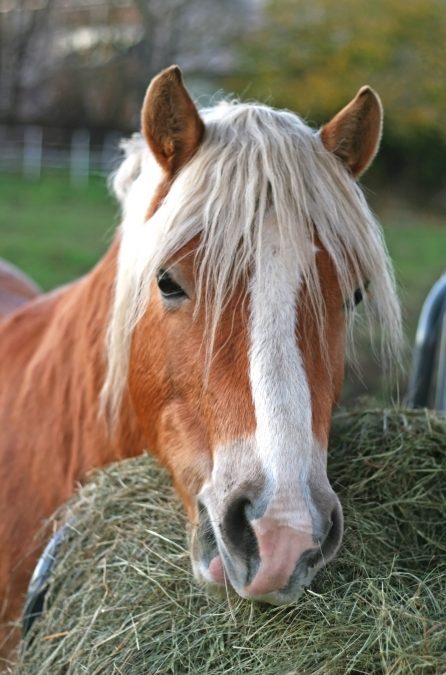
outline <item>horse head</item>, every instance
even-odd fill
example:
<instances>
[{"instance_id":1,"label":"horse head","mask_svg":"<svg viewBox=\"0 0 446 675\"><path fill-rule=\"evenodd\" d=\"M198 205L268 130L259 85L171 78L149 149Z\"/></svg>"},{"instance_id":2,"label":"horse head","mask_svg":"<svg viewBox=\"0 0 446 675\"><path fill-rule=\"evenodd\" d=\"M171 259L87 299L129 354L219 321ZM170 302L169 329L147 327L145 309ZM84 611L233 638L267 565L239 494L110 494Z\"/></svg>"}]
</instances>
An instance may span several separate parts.
<instances>
[{"instance_id":1,"label":"horse head","mask_svg":"<svg viewBox=\"0 0 446 675\"><path fill-rule=\"evenodd\" d=\"M363 299L367 315L376 314L389 349L397 349L401 322L392 273L381 233L355 180L374 158L381 137L382 111L378 96L367 86L320 131L311 130L297 115L258 104L224 103L199 112L183 84L179 68L171 67L152 80L142 108L142 136L134 139L115 181L124 211L113 309L108 334L108 372L102 395L116 416L127 389L149 448L169 470L191 523L191 555L195 576L211 586L231 585L241 596L278 604L292 602L320 569L337 554L343 535L342 507L327 477L327 448L331 416L343 382L345 344L355 312L354 305Z\"/></svg>"}]
</instances>

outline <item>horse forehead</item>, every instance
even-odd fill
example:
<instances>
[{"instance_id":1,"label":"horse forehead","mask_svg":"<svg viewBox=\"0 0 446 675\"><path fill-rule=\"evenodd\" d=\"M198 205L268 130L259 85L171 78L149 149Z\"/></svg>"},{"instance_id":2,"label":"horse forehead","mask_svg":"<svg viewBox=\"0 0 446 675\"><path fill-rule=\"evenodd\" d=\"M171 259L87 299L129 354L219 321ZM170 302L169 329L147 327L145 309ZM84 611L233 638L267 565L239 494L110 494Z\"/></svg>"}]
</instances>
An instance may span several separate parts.
<instances>
[{"instance_id":1,"label":"horse forehead","mask_svg":"<svg viewBox=\"0 0 446 675\"><path fill-rule=\"evenodd\" d=\"M314 267L313 273L319 278L320 293L319 302L324 305L328 327L337 332L342 306L342 295L334 262L315 232L314 239L305 242L307 266L305 270L300 270L293 256L293 246L286 247L280 240L275 214L271 213L264 223L260 251L256 251L247 274L243 275L228 300L225 310L220 318L220 324L223 334L233 336L235 325L238 333L244 328L248 333L252 333L252 308L255 301L259 312L263 305L263 318L275 310L279 319L283 314L282 307L290 301L294 308L293 330L304 324L308 327L316 321L305 280L310 267ZM201 258L205 253L201 248L202 234L197 234L169 257L166 265L178 268L189 283L194 284L196 272L200 265ZM265 334L268 325L262 320L257 330ZM313 345L306 345L305 338L300 340L300 349L304 351Z\"/></svg>"}]
</instances>

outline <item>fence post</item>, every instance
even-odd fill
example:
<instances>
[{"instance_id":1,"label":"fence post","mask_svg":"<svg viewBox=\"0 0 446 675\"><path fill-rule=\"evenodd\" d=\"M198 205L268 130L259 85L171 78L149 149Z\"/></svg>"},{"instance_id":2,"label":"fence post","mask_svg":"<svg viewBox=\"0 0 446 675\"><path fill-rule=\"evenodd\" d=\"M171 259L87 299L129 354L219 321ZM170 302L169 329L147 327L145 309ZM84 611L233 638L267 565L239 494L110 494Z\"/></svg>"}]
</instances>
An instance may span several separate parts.
<instances>
[{"instance_id":1,"label":"fence post","mask_svg":"<svg viewBox=\"0 0 446 675\"><path fill-rule=\"evenodd\" d=\"M434 405L436 410L442 411L446 413L446 299L445 301L445 310L441 322L441 329L439 341L438 358L437 368L438 372L436 385Z\"/></svg>"},{"instance_id":2,"label":"fence post","mask_svg":"<svg viewBox=\"0 0 446 675\"><path fill-rule=\"evenodd\" d=\"M121 137L119 133L115 131L112 131L107 133L103 141L100 159L100 169L102 173L109 174L112 170L116 168L113 164L117 157L120 137Z\"/></svg>"},{"instance_id":3,"label":"fence post","mask_svg":"<svg viewBox=\"0 0 446 675\"><path fill-rule=\"evenodd\" d=\"M76 186L82 186L88 184L90 165L90 132L86 129L81 129L73 132L71 141L70 162L70 175L71 183Z\"/></svg>"},{"instance_id":4,"label":"fence post","mask_svg":"<svg viewBox=\"0 0 446 675\"><path fill-rule=\"evenodd\" d=\"M41 174L42 160L42 141L43 135L41 127L33 126L26 127L24 132L23 155L23 173L26 178L33 180L39 179Z\"/></svg>"}]
</instances>

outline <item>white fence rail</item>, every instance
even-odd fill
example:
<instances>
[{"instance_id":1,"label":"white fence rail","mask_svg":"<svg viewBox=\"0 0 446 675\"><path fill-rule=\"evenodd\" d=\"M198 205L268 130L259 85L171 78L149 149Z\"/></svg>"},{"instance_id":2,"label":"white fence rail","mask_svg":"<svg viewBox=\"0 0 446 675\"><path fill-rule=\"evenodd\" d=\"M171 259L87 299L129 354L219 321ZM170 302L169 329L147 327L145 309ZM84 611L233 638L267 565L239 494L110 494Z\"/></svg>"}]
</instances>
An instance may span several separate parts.
<instances>
[{"instance_id":1,"label":"white fence rail","mask_svg":"<svg viewBox=\"0 0 446 675\"><path fill-rule=\"evenodd\" d=\"M92 133L87 129L79 129L71 131L44 128L37 126L9 127L0 125L0 172L21 172L27 179L38 180L45 170L66 171L74 185L82 185L88 183L90 176L95 174L106 175L116 167L119 155L119 141L122 136L121 132L108 132L99 140L92 140Z\"/></svg>"}]
</instances>

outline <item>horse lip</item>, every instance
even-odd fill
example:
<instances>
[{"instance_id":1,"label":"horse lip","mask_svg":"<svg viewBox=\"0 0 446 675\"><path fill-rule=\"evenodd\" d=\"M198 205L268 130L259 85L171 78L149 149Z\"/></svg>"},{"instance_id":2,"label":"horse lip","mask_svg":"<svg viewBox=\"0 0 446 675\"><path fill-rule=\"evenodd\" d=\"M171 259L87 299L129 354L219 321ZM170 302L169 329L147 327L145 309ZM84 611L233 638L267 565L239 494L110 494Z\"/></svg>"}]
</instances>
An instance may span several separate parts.
<instances>
[{"instance_id":1,"label":"horse lip","mask_svg":"<svg viewBox=\"0 0 446 675\"><path fill-rule=\"evenodd\" d=\"M241 597L257 602L265 603L276 606L284 606L289 605L297 601L304 592L307 587L311 584L315 576L323 565L319 564L312 566L306 566L304 561L300 561L286 585L282 588L262 595L254 595L247 592L245 588L238 592Z\"/></svg>"},{"instance_id":2,"label":"horse lip","mask_svg":"<svg viewBox=\"0 0 446 675\"><path fill-rule=\"evenodd\" d=\"M303 584L295 588L297 589L291 594L282 590L271 592L265 595L253 596L243 591L239 592L240 596L246 599L260 603L268 604L274 606L284 606L293 604L301 596L304 591L306 586Z\"/></svg>"}]
</instances>

